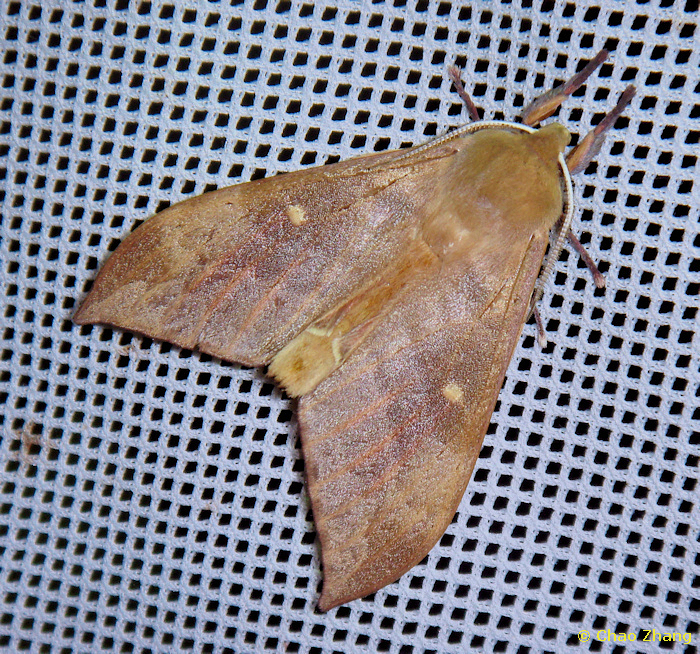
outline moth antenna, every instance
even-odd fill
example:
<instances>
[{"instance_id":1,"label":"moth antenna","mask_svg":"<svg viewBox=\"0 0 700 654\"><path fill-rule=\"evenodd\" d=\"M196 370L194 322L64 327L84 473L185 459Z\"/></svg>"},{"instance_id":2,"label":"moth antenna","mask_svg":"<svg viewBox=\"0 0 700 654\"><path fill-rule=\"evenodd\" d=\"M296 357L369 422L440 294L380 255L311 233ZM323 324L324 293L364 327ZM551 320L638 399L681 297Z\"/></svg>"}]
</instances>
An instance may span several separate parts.
<instances>
[{"instance_id":1,"label":"moth antenna","mask_svg":"<svg viewBox=\"0 0 700 654\"><path fill-rule=\"evenodd\" d=\"M604 49L597 53L593 59L580 71L563 84L537 97L533 102L528 105L521 115L523 123L530 125L536 125L541 121L552 115L567 98L585 83L588 78L608 57L608 51Z\"/></svg>"},{"instance_id":2,"label":"moth antenna","mask_svg":"<svg viewBox=\"0 0 700 654\"><path fill-rule=\"evenodd\" d=\"M448 69L448 75L455 86L457 93L464 103L468 111L470 117L472 121L479 121L480 117L476 106L470 96L466 91L461 80L461 72L459 68L455 66L450 66Z\"/></svg>"},{"instance_id":3,"label":"moth antenna","mask_svg":"<svg viewBox=\"0 0 700 654\"><path fill-rule=\"evenodd\" d=\"M491 127L510 127L516 130L531 132L536 131L532 128L515 123L508 123L501 121L482 121L479 116L478 111L471 98L462 85L459 68L451 65L448 69L448 73L455 86L458 93L467 106L472 120L479 124L469 123L460 126L452 131L432 139L421 145L406 150L403 154L399 154L393 163L396 163L429 149L440 146L449 141L479 130ZM385 165L381 163L369 168Z\"/></svg>"},{"instance_id":4,"label":"moth antenna","mask_svg":"<svg viewBox=\"0 0 700 654\"><path fill-rule=\"evenodd\" d=\"M635 86L629 85L622 94L616 106L603 119L569 154L565 159L560 156L565 185L565 211L562 219L557 223L558 227L556 239L547 256L543 270L538 279L531 301L530 315L534 314L536 304L542 296L545 285L549 278L567 238L591 272L596 288L604 288L606 280L571 229L571 223L573 216L571 175L584 169L601 148L606 133L629 104L636 93ZM582 75L595 61L595 59L577 75ZM605 54L600 63L607 57L607 51L601 51L596 59L603 53ZM586 77L596 68L592 67ZM566 83L571 84L575 78Z\"/></svg>"},{"instance_id":5,"label":"moth antenna","mask_svg":"<svg viewBox=\"0 0 700 654\"><path fill-rule=\"evenodd\" d=\"M519 123L513 123L502 121L483 121L481 120L477 123L467 123L445 134L434 137L421 145L411 148L407 148L397 154L396 158L391 161L393 165L405 159L411 158L420 153L440 146L450 141L475 132L493 127L500 128L509 128L515 131L522 131L530 133L537 131L533 128ZM560 156L560 165L566 170L566 165L564 159ZM370 165L369 169L385 165L383 161L382 163Z\"/></svg>"},{"instance_id":6,"label":"moth antenna","mask_svg":"<svg viewBox=\"0 0 700 654\"><path fill-rule=\"evenodd\" d=\"M466 105L472 120L479 125L470 123L462 125L451 132L435 137L427 142L412 149L407 149L405 153L398 156L393 162L396 163L424 151L441 145L449 141L467 134L486 128L507 126L517 130L532 132L536 131L530 127L514 123L506 123L502 121L481 121L476 106L462 84L460 76L460 69L451 65L448 69L448 75L455 85L458 94Z\"/></svg>"},{"instance_id":7,"label":"moth antenna","mask_svg":"<svg viewBox=\"0 0 700 654\"><path fill-rule=\"evenodd\" d=\"M618 118L634 97L636 93L636 89L633 85L629 85L622 94L613 110L607 113L598 125L586 135L580 143L570 151L566 158L568 168L571 174L575 174L585 169L590 162L600 150L604 141L606 133L614 124Z\"/></svg>"},{"instance_id":8,"label":"moth antenna","mask_svg":"<svg viewBox=\"0 0 700 654\"><path fill-rule=\"evenodd\" d=\"M533 315L537 302L541 299L544 289L551 275L571 230L571 225L573 218L573 186L570 174L564 157L560 154L559 162L564 182L564 210L562 216L556 223L556 237L553 245L551 245L545 261L543 270L539 276L531 299L529 315Z\"/></svg>"}]
</instances>

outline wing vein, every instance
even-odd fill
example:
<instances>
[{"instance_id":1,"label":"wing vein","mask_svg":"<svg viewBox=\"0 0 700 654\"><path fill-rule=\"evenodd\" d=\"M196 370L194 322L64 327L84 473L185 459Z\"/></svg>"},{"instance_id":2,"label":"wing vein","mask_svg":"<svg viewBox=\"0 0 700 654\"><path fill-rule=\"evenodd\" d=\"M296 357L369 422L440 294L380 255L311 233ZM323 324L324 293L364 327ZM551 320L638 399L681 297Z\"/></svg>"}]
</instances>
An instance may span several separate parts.
<instances>
[{"instance_id":1,"label":"wing vein","mask_svg":"<svg viewBox=\"0 0 700 654\"><path fill-rule=\"evenodd\" d=\"M302 301L298 306L296 310L288 319L284 327L289 328L298 317L303 312L313 299L317 297L321 289L328 278L333 279L334 285L348 277L351 271L350 266L343 269L344 274L333 277L332 273L338 269L343 261L342 256L353 248L363 240L367 241L371 236L371 232L364 228L364 225L359 225L355 231L352 239L348 241L347 245L334 257L332 266L326 269L316 285L310 289L303 297ZM376 197L405 177L405 175L379 188L370 195L362 197L362 201L368 197ZM355 202L347 207L341 210L346 211L358 202Z\"/></svg>"},{"instance_id":2,"label":"wing vein","mask_svg":"<svg viewBox=\"0 0 700 654\"><path fill-rule=\"evenodd\" d=\"M321 437L313 440L313 446L322 443L331 438L342 430L346 429L358 423L363 418L369 417L386 404L393 398L401 393L405 389L413 382L409 381L398 388L394 392L382 395L379 400L371 404L365 409L355 414L350 418L343 422L336 425L331 431L327 432Z\"/></svg>"},{"instance_id":3,"label":"wing vein","mask_svg":"<svg viewBox=\"0 0 700 654\"><path fill-rule=\"evenodd\" d=\"M180 293L180 296L189 295L196 289L202 286L206 280L212 277L212 274L222 266L224 261L233 259L233 257L243 249L245 242L242 242L238 247L213 261L207 265L194 280L188 284L186 289ZM223 291L213 300L203 313L195 329L197 334L196 343L200 340L203 329L207 319L218 305L228 285L232 284L246 273L251 267L259 262L263 255L261 255L239 270L227 284ZM251 236L251 240L270 231L274 227L274 223L270 222L254 232ZM172 304L163 317L164 324L181 306L181 302Z\"/></svg>"},{"instance_id":4,"label":"wing vein","mask_svg":"<svg viewBox=\"0 0 700 654\"><path fill-rule=\"evenodd\" d=\"M417 450L421 443L421 439L415 439L414 444L406 450L404 454L385 469L372 485L365 488L351 499L339 506L332 512L316 518L318 522L323 523L343 512L346 507L356 504L359 500L367 495L376 488L389 477L391 472L404 462ZM417 420L419 411L415 411L409 418L401 423L400 427L413 423ZM443 406L441 410L434 418L440 417L449 407ZM319 482L319 486L323 486L326 482ZM421 406L421 409L425 406L424 402Z\"/></svg>"},{"instance_id":5,"label":"wing vein","mask_svg":"<svg viewBox=\"0 0 700 654\"><path fill-rule=\"evenodd\" d=\"M357 466L362 460L367 459L373 454L386 449L386 447L401 430L406 426L414 422L420 412L428 401L427 397L410 416L400 423L392 430L382 440L377 442L340 468L339 468L326 478L320 479L316 482L319 487L325 486ZM386 397L390 399L398 395L405 386L394 393ZM366 419L372 413L362 412L360 416ZM320 442L326 440L325 436Z\"/></svg>"}]
</instances>

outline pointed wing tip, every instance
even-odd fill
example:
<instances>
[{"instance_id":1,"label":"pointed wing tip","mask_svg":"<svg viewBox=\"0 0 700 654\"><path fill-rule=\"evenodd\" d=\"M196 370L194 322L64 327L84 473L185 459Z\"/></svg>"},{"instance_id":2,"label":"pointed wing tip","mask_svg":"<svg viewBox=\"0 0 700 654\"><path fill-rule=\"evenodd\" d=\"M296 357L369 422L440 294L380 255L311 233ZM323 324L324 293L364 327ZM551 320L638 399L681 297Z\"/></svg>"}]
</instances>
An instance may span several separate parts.
<instances>
[{"instance_id":1,"label":"pointed wing tip","mask_svg":"<svg viewBox=\"0 0 700 654\"><path fill-rule=\"evenodd\" d=\"M324 580L323 588L317 604L318 611L325 613L339 606L370 595L377 590L376 588L366 593L359 594L355 594L344 592L340 588L336 589L329 585L327 580Z\"/></svg>"},{"instance_id":2,"label":"pointed wing tip","mask_svg":"<svg viewBox=\"0 0 700 654\"><path fill-rule=\"evenodd\" d=\"M338 606L360 598L363 595L352 595L347 592L347 588L343 588L342 578L334 579L333 574L329 572L324 565L324 576L322 589L317 606L319 611L325 613Z\"/></svg>"},{"instance_id":3,"label":"pointed wing tip","mask_svg":"<svg viewBox=\"0 0 700 654\"><path fill-rule=\"evenodd\" d=\"M78 325L95 324L102 324L115 326L119 326L110 315L99 303L94 301L92 293L90 293L82 302L70 320Z\"/></svg>"},{"instance_id":4,"label":"pointed wing tip","mask_svg":"<svg viewBox=\"0 0 700 654\"><path fill-rule=\"evenodd\" d=\"M317 607L320 612L325 613L342 603L341 601L338 601L330 597L323 591L317 603Z\"/></svg>"},{"instance_id":5,"label":"pointed wing tip","mask_svg":"<svg viewBox=\"0 0 700 654\"><path fill-rule=\"evenodd\" d=\"M80 325L90 324L96 321L89 316L89 309L88 302L86 299L80 306L73 316L71 321Z\"/></svg>"}]
</instances>

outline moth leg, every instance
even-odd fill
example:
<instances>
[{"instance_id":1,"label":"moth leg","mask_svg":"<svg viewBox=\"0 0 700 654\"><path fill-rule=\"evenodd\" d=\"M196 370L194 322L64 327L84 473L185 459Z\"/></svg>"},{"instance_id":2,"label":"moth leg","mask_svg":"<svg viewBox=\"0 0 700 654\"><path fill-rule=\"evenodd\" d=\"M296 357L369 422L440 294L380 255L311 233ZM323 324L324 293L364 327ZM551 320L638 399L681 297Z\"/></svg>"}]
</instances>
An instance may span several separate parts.
<instances>
[{"instance_id":1,"label":"moth leg","mask_svg":"<svg viewBox=\"0 0 700 654\"><path fill-rule=\"evenodd\" d=\"M536 306L532 309L532 314L535 320L537 329L537 336L538 344L542 349L546 347L548 341L546 335L542 319L538 310Z\"/></svg>"},{"instance_id":2,"label":"moth leg","mask_svg":"<svg viewBox=\"0 0 700 654\"><path fill-rule=\"evenodd\" d=\"M466 91L462 83L460 75L460 69L455 66L450 66L448 69L448 74L453 83L458 94L464 103L470 116L471 120L477 122L481 120L477 109L470 96Z\"/></svg>"},{"instance_id":3,"label":"moth leg","mask_svg":"<svg viewBox=\"0 0 700 654\"><path fill-rule=\"evenodd\" d=\"M614 109L604 116L603 120L570 152L566 158L567 167L572 175L582 171L599 151L603 143L606 133L614 124L617 119L631 101L636 92L635 86L629 85L624 91ZM592 275L597 288L604 288L605 284L604 277L577 237L568 229L566 236L573 247L585 263ZM531 312L538 324L538 339L541 344L545 334L535 305L541 297L548 274L543 274L536 287L531 303ZM563 226L560 219L555 227L559 235ZM582 75L587 69L583 69L578 75ZM606 51L601 51L598 57ZM560 250L556 252L557 259ZM586 68L590 67L594 60ZM593 68L588 73L592 72Z\"/></svg>"},{"instance_id":4,"label":"moth leg","mask_svg":"<svg viewBox=\"0 0 700 654\"><path fill-rule=\"evenodd\" d=\"M598 125L586 135L583 140L566 156L567 166L571 174L575 174L585 169L592 159L600 150L605 138L605 134L613 125L635 95L636 89L630 85L624 91L614 109L608 113ZM591 272L595 283L598 288L602 288L606 285L604 278L578 238L569 230L567 236L569 241Z\"/></svg>"},{"instance_id":5,"label":"moth leg","mask_svg":"<svg viewBox=\"0 0 700 654\"><path fill-rule=\"evenodd\" d=\"M593 276L594 282L597 288L605 288L605 278L596 265L578 238L577 238L570 229L567 235L569 241L581 258Z\"/></svg>"},{"instance_id":6,"label":"moth leg","mask_svg":"<svg viewBox=\"0 0 700 654\"><path fill-rule=\"evenodd\" d=\"M585 136L583 140L575 147L569 153L566 158L567 166L571 174L575 174L585 169L590 162L597 154L600 150L605 138L605 134L614 124L617 119L631 101L636 92L635 86L629 85L622 94L617 104L613 110L606 114L599 124Z\"/></svg>"},{"instance_id":7,"label":"moth leg","mask_svg":"<svg viewBox=\"0 0 700 654\"><path fill-rule=\"evenodd\" d=\"M537 97L523 112L521 117L524 124L532 126L536 125L542 120L552 115L565 100L570 95L583 85L587 78L608 58L608 51L603 49L580 71L563 84Z\"/></svg>"}]
</instances>

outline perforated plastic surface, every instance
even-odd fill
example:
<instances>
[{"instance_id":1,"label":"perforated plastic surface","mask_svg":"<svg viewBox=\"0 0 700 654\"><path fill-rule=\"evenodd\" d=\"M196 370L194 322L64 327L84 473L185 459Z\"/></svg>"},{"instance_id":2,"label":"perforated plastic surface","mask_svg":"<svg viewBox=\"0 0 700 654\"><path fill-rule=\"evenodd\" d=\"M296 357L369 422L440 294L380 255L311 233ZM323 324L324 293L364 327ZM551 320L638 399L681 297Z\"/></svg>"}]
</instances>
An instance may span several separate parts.
<instances>
[{"instance_id":1,"label":"perforated plastic surface","mask_svg":"<svg viewBox=\"0 0 700 654\"><path fill-rule=\"evenodd\" d=\"M10 652L431 652L696 651L699 601L698 434L698 345L699 197L696 185L700 106L697 12L695 2L521 3L233 3L21 2L1 1L0 130L2 313L0 488L0 650ZM568 77L603 46L613 50L611 60L567 103L557 118L579 137L600 120L629 82L639 91L591 167L576 179L577 230L607 276L607 291L596 291L578 256L565 252L540 306L551 345L541 351L528 324L513 359L477 468L455 520L431 555L396 584L322 616L315 609L322 577L291 404L261 373L116 330L73 325L71 317L108 254L141 221L176 200L220 186L376 150L423 142L466 119L444 71L455 61L464 67L467 88L487 118L512 118L535 95ZM673 642L642 642L646 630L679 634ZM600 641L625 631L638 637L635 643Z\"/></svg>"}]
</instances>

